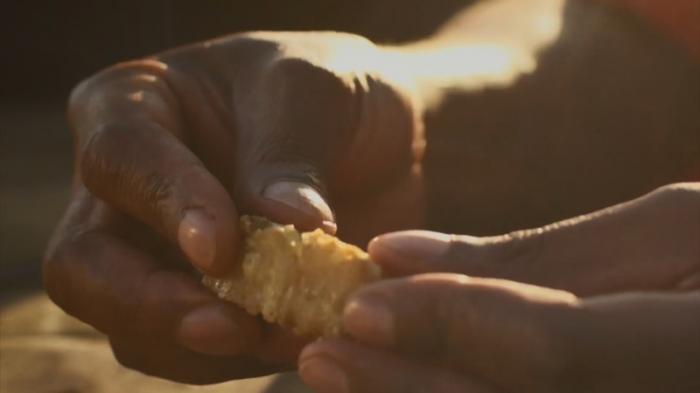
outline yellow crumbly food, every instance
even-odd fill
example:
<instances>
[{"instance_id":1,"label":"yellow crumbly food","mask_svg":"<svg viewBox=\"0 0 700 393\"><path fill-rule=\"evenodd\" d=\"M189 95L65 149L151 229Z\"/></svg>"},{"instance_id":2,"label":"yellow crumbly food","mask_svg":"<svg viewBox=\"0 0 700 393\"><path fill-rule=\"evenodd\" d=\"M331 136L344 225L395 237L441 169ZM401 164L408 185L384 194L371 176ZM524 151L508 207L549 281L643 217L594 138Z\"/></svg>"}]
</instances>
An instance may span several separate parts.
<instances>
[{"instance_id":1,"label":"yellow crumbly food","mask_svg":"<svg viewBox=\"0 0 700 393\"><path fill-rule=\"evenodd\" d=\"M203 283L217 293L219 297L236 303L254 315L261 314L265 320L292 330L297 334L308 336L338 336L341 332L341 319L344 303L348 295L357 288L379 278L381 274L379 266L372 262L365 252L317 229L312 232L300 233L290 225L279 225L259 217L245 216L240 219L245 238L244 253L240 264L229 276L221 279L204 276Z\"/></svg>"}]
</instances>

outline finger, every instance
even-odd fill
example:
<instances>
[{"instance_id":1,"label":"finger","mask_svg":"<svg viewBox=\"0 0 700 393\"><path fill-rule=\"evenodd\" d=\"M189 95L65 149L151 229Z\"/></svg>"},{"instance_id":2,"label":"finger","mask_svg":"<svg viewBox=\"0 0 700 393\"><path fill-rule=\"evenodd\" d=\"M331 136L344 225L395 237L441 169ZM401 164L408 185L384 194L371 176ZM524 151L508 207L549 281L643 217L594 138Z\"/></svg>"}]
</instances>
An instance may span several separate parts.
<instances>
[{"instance_id":1,"label":"finger","mask_svg":"<svg viewBox=\"0 0 700 393\"><path fill-rule=\"evenodd\" d=\"M322 340L313 343L306 347L300 356L299 365L300 375L304 382L320 393L345 393L362 392L385 393L417 393L421 392L462 393L496 393L496 389L473 379L461 376L448 370L414 362L394 354L373 349L341 340Z\"/></svg>"},{"instance_id":2,"label":"finger","mask_svg":"<svg viewBox=\"0 0 700 393\"><path fill-rule=\"evenodd\" d=\"M586 295L633 290L666 289L677 287L687 274L695 270L700 259L700 221L689 218L700 216L700 194L696 185L677 185L663 188L639 199L595 213L536 229L515 232L508 235L481 238L468 236L448 235L424 231L406 231L381 236L370 242L369 251L372 259L390 270L405 274L429 272L454 272L475 276L503 278L571 291L579 295ZM663 271L659 270L659 261L663 261Z\"/></svg>"},{"instance_id":3,"label":"finger","mask_svg":"<svg viewBox=\"0 0 700 393\"><path fill-rule=\"evenodd\" d=\"M237 113L240 132L237 198L251 211L259 211L279 220L289 220L292 216L281 214L282 206L296 211L296 225L321 227L332 234L336 229L329 194L337 201L350 194L371 193L408 174L421 149L417 114L412 112L410 103L390 86L373 77L340 66L319 40L320 50L312 51L291 41L285 47L285 54L275 58L263 68L260 83L236 96L238 107L248 109ZM325 39L335 40L336 47L355 47L363 53L370 53L377 49L363 40L353 41L338 35L327 35Z\"/></svg>"},{"instance_id":4,"label":"finger","mask_svg":"<svg viewBox=\"0 0 700 393\"><path fill-rule=\"evenodd\" d=\"M294 223L302 229L322 228L331 233L335 233L335 217L330 207L327 195L327 183L328 171L343 145L350 142L346 139L352 132L355 102L353 91L338 75L329 70L302 59L283 58L274 60L265 70L260 83L251 94L239 97L238 106L252 108L248 112L239 114L240 138L238 155L240 160L237 176L237 198L247 210L255 211L284 223Z\"/></svg>"},{"instance_id":5,"label":"finger","mask_svg":"<svg viewBox=\"0 0 700 393\"><path fill-rule=\"evenodd\" d=\"M559 342L566 330L561 327L575 326L578 301L569 293L500 280L471 278L453 274L427 274L404 279L387 280L361 289L348 302L344 315L344 326L351 336L363 342L383 348L391 348L422 358L443 362L456 369L482 378L503 388L524 387L523 391L538 391L536 384L551 379L558 369L560 358Z\"/></svg>"},{"instance_id":6,"label":"finger","mask_svg":"<svg viewBox=\"0 0 700 393\"><path fill-rule=\"evenodd\" d=\"M70 115L72 126L80 141L78 162L82 181L93 194L122 211L154 228L180 247L194 265L212 274L223 273L234 261L238 238L237 225L237 214L232 201L224 187L182 142L186 135L177 102L166 81L168 71L166 66L156 61L142 61L119 65L100 74L78 87L71 98Z\"/></svg>"},{"instance_id":7,"label":"finger","mask_svg":"<svg viewBox=\"0 0 700 393\"><path fill-rule=\"evenodd\" d=\"M44 260L44 280L46 289L52 300L69 313L90 324L110 336L119 336L153 338L169 338L194 351L211 354L235 354L253 351L260 338L258 322L242 310L229 303L221 301L199 283L198 279L187 272L164 268L150 256L136 249L101 229L89 229L82 232L76 232L55 244Z\"/></svg>"},{"instance_id":8,"label":"finger","mask_svg":"<svg viewBox=\"0 0 700 393\"><path fill-rule=\"evenodd\" d=\"M160 340L129 340L111 337L110 344L116 358L123 366L140 371L149 375L187 384L210 384L228 381L233 379L250 378L269 374L280 371L280 367L262 363L252 356L241 356L235 357L206 355L191 351L171 342Z\"/></svg>"},{"instance_id":9,"label":"finger","mask_svg":"<svg viewBox=\"0 0 700 393\"><path fill-rule=\"evenodd\" d=\"M572 386L578 386L587 391L696 391L700 385L696 366L700 360L700 292L682 294L642 293L608 296L580 300L564 292L500 280L471 278L450 274L429 274L375 284L359 291L346 308L344 318L345 327L351 335L361 341L410 353L422 358L443 360L454 367L486 380L508 391L566 391Z\"/></svg>"}]
</instances>

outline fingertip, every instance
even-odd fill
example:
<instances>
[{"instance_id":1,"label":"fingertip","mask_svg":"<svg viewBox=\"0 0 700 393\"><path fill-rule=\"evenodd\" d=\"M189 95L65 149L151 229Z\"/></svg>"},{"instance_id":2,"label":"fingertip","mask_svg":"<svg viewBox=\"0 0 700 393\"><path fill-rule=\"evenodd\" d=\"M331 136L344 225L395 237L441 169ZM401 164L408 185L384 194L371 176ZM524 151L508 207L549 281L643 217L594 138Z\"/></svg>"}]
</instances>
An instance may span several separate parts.
<instances>
[{"instance_id":1,"label":"fingertip","mask_svg":"<svg viewBox=\"0 0 700 393\"><path fill-rule=\"evenodd\" d=\"M330 235L336 235L337 231L338 228L336 223L332 221L324 220L321 224L321 229L325 232Z\"/></svg>"},{"instance_id":2,"label":"fingertip","mask_svg":"<svg viewBox=\"0 0 700 393\"><path fill-rule=\"evenodd\" d=\"M214 268L217 249L217 231L215 219L202 209L188 209L184 214L178 228L178 240L180 247L184 253L193 264L201 270L209 272Z\"/></svg>"},{"instance_id":3,"label":"fingertip","mask_svg":"<svg viewBox=\"0 0 700 393\"><path fill-rule=\"evenodd\" d=\"M177 231L177 240L181 250L195 267L201 271L214 276L219 276L228 272L235 262L239 243L238 219L235 211L219 208L219 212L215 215L202 208L189 208L183 212Z\"/></svg>"},{"instance_id":4,"label":"fingertip","mask_svg":"<svg viewBox=\"0 0 700 393\"><path fill-rule=\"evenodd\" d=\"M371 239L367 246L367 250L369 255L372 260L380 264L385 261L390 260L397 259L396 251L389 247L386 247L385 243L385 239L392 234L386 234L377 236Z\"/></svg>"},{"instance_id":5,"label":"fingertip","mask_svg":"<svg viewBox=\"0 0 700 393\"><path fill-rule=\"evenodd\" d=\"M320 229L326 233L331 235L335 235L337 231L337 224L332 220L325 220L322 216L310 214L280 202L262 197L253 199L247 210L257 215L263 216L276 223L284 225L293 225L297 230L305 232Z\"/></svg>"},{"instance_id":6,"label":"fingertip","mask_svg":"<svg viewBox=\"0 0 700 393\"><path fill-rule=\"evenodd\" d=\"M371 259L390 271L399 274L413 274L434 271L441 269L440 263L450 248L452 241L452 235L422 230L411 230L407 231L395 232L378 236L371 240L367 247Z\"/></svg>"},{"instance_id":7,"label":"fingertip","mask_svg":"<svg viewBox=\"0 0 700 393\"><path fill-rule=\"evenodd\" d=\"M258 206L260 211L271 219L283 224L294 224L299 230L312 230L318 228L329 234L334 235L337 231L337 226L333 212L328 203L318 190L311 186L300 182L286 181L278 181L266 186L261 194L262 198Z\"/></svg>"},{"instance_id":8,"label":"fingertip","mask_svg":"<svg viewBox=\"0 0 700 393\"><path fill-rule=\"evenodd\" d=\"M395 325L394 316L387 301L380 296L375 296L371 292L358 293L351 298L346 305L343 311L343 325L346 331L352 336L363 341L379 346L389 346L394 342L395 330Z\"/></svg>"}]
</instances>

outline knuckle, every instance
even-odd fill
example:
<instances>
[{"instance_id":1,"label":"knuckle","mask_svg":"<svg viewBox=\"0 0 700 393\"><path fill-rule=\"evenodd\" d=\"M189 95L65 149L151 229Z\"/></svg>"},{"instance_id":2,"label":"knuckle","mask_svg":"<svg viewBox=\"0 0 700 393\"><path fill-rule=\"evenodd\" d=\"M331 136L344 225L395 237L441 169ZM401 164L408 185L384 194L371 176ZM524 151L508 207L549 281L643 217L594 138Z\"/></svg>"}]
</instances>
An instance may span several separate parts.
<instances>
[{"instance_id":1,"label":"knuckle","mask_svg":"<svg viewBox=\"0 0 700 393\"><path fill-rule=\"evenodd\" d=\"M143 141L149 138L158 138L158 129L150 133L148 127L142 126L137 130L126 124L110 124L103 127L88 138L83 145L81 153L80 172L84 185L96 196L123 210L152 223L157 223L161 218L160 213L174 207L168 205L174 198L183 176L196 176L200 168L197 163L193 161L189 170L184 170L177 175L167 175L157 161L164 158L156 156L152 157L142 151Z\"/></svg>"},{"instance_id":2,"label":"knuckle","mask_svg":"<svg viewBox=\"0 0 700 393\"><path fill-rule=\"evenodd\" d=\"M489 263L488 258L485 254L485 247L487 244L483 238L465 235L459 235L451 234L448 238L446 251L440 257L441 262L448 264L457 264L468 263L477 266Z\"/></svg>"},{"instance_id":3,"label":"knuckle","mask_svg":"<svg viewBox=\"0 0 700 393\"><path fill-rule=\"evenodd\" d=\"M700 269L700 227L700 186L700 182L694 183L678 183L665 186L653 192L648 203L653 207L657 207L661 211L648 210L654 214L654 218L662 215L672 224L675 228L674 238L677 250L682 250L685 259L694 261L695 270Z\"/></svg>"},{"instance_id":4,"label":"knuckle","mask_svg":"<svg viewBox=\"0 0 700 393\"><path fill-rule=\"evenodd\" d=\"M653 194L665 205L678 208L692 208L700 211L700 182L689 182L687 183L676 183L663 186L656 190Z\"/></svg>"},{"instance_id":5,"label":"knuckle","mask_svg":"<svg viewBox=\"0 0 700 393\"><path fill-rule=\"evenodd\" d=\"M281 99L284 103L292 106L296 109L301 109L305 106L311 105L316 110L326 108L333 108L337 114L338 110L352 105L355 94L353 82L351 78L335 71L331 68L301 57L283 57L273 62L268 68L265 80L269 88L268 93L282 95L276 99Z\"/></svg>"},{"instance_id":6,"label":"knuckle","mask_svg":"<svg viewBox=\"0 0 700 393\"><path fill-rule=\"evenodd\" d=\"M496 259L503 261L511 267L514 273L526 271L537 273L538 266L547 248L549 236L549 230L541 228L512 232L499 238L495 243L491 251Z\"/></svg>"},{"instance_id":7,"label":"knuckle","mask_svg":"<svg viewBox=\"0 0 700 393\"><path fill-rule=\"evenodd\" d=\"M101 185L106 184L106 179L115 175L122 175L126 167L117 165L117 163L125 163L132 162L128 158L131 140L127 127L120 127L116 124L104 125L91 134L84 142L80 148L80 173L84 183L88 189L97 194L102 189ZM123 159L114 159L120 154L126 155Z\"/></svg>"},{"instance_id":8,"label":"knuckle","mask_svg":"<svg viewBox=\"0 0 700 393\"><path fill-rule=\"evenodd\" d=\"M533 229L513 232L500 236L482 237L462 236L452 235L447 251L443 257L446 263L458 263L462 270L468 269L467 274L497 276L503 278L516 278L518 275L536 268L537 263L546 248L548 241L547 231L542 229Z\"/></svg>"},{"instance_id":9,"label":"knuckle","mask_svg":"<svg viewBox=\"0 0 700 393\"><path fill-rule=\"evenodd\" d=\"M351 140L358 118L356 96L353 84L346 77L308 59L296 57L283 57L273 61L265 70L258 89L257 101L266 105L256 105L258 113L253 121L257 126L256 139L258 148L250 149L248 154L261 156L252 161L273 162L298 162L309 163L315 166L324 166L333 156L332 152L345 145Z\"/></svg>"},{"instance_id":10,"label":"knuckle","mask_svg":"<svg viewBox=\"0 0 700 393\"><path fill-rule=\"evenodd\" d=\"M132 82L138 81L145 82L150 86L155 82L157 87L167 88L164 78L167 67L164 63L153 59L143 59L139 60L133 60L117 63L106 68L82 80L71 90L68 101L69 114L82 108L87 104L95 99L95 96L106 92L115 85L125 81Z\"/></svg>"},{"instance_id":11,"label":"knuckle","mask_svg":"<svg viewBox=\"0 0 700 393\"><path fill-rule=\"evenodd\" d=\"M83 80L76 85L71 91L69 95L68 104L68 109L69 117L73 118L73 114L78 111L79 108L83 107L86 101L88 96L94 87L98 83L96 80L96 76L92 76Z\"/></svg>"},{"instance_id":12,"label":"knuckle","mask_svg":"<svg viewBox=\"0 0 700 393\"><path fill-rule=\"evenodd\" d=\"M331 68L318 63L308 58L300 57L284 56L271 63L269 70L271 76L283 77L283 81L293 82L297 81L306 82L315 82L320 84L324 84L342 89L341 83L342 79L341 75Z\"/></svg>"},{"instance_id":13,"label":"knuckle","mask_svg":"<svg viewBox=\"0 0 700 393\"><path fill-rule=\"evenodd\" d=\"M154 108L161 108L163 104L174 105L175 99L169 85L166 81L167 66L162 62L152 59L142 59L129 61L115 64L83 80L74 87L69 95L67 112L70 124L75 136L79 141L92 133L106 113L115 110L114 98L127 98L120 104L146 102Z\"/></svg>"}]
</instances>

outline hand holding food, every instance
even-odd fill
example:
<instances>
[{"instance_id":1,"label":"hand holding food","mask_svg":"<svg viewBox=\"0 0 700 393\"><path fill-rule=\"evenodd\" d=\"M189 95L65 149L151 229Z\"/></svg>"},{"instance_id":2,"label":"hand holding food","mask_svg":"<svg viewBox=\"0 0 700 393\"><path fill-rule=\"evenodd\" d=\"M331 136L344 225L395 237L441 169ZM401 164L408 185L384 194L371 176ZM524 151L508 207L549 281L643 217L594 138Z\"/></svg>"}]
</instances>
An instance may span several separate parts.
<instances>
[{"instance_id":1,"label":"hand holding food","mask_svg":"<svg viewBox=\"0 0 700 393\"><path fill-rule=\"evenodd\" d=\"M700 182L669 185L638 199L597 212L536 229L501 236L481 238L412 231L379 236L370 246L370 256L385 268L411 276L377 282L359 290L350 299L344 313L344 326L354 341L333 339L311 343L302 353L300 363L301 376L319 392L567 392L671 392L694 393L700 391L700 243Z\"/></svg>"},{"instance_id":2,"label":"hand holding food","mask_svg":"<svg viewBox=\"0 0 700 393\"><path fill-rule=\"evenodd\" d=\"M336 231L336 217L354 217L354 222L345 221L341 229L346 238L365 239L395 225L397 216L405 226L421 225L406 219L403 209L420 212L420 207L411 203L418 193L394 192L409 177L418 157L413 148L420 136L417 111L400 89L351 55L358 53L379 53L381 49L362 37L338 33L256 33L238 34L167 51L156 56L117 64L82 82L72 93L68 113L76 145L74 195L54 235L44 261L44 282L49 296L64 310L108 335L117 359L126 366L156 376L191 383L209 383L270 373L293 367L299 347L298 339L249 315L245 310L220 298L203 286L193 267L214 277L226 276L235 266L240 250L240 213L257 214L305 230L321 228L330 233ZM381 225L369 226L360 218L371 211L365 207L385 198L391 193L390 204L371 216ZM339 64L338 57L357 60L350 64Z\"/></svg>"}]
</instances>

